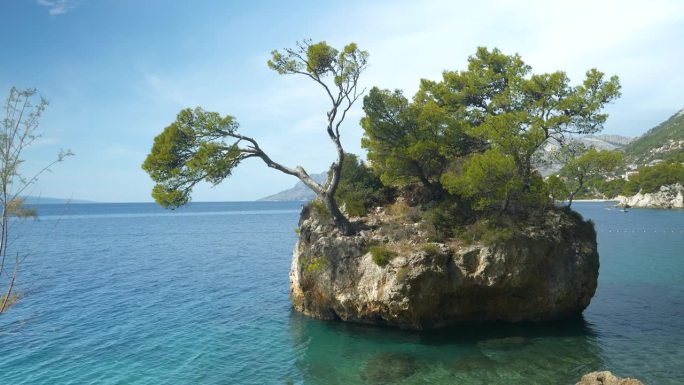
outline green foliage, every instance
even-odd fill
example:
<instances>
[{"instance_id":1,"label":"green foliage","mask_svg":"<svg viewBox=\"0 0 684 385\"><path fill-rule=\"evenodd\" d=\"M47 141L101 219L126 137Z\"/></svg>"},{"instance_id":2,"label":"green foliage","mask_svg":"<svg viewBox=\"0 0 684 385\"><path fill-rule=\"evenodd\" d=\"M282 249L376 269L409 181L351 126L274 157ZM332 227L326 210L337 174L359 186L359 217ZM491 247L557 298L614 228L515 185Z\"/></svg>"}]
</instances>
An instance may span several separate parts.
<instances>
[{"instance_id":1,"label":"green foliage","mask_svg":"<svg viewBox=\"0 0 684 385\"><path fill-rule=\"evenodd\" d=\"M285 49L283 53L277 50L272 51L272 56L266 65L280 74L305 74L317 81L321 81L325 76L331 76L336 86L349 89L356 86L359 75L367 66L368 53L359 49L355 43L351 43L345 46L341 52L330 46L324 41L314 43L310 40L305 40L297 45L297 49Z\"/></svg>"},{"instance_id":2,"label":"green foliage","mask_svg":"<svg viewBox=\"0 0 684 385\"><path fill-rule=\"evenodd\" d=\"M465 228L465 230L459 234L460 239L466 243L480 242L487 246L495 246L509 241L521 232L517 224L517 219L507 216L497 216L493 217L483 218Z\"/></svg>"},{"instance_id":3,"label":"green foliage","mask_svg":"<svg viewBox=\"0 0 684 385\"><path fill-rule=\"evenodd\" d=\"M407 267L399 267L401 268L397 269L396 276L396 280L398 281L402 281L407 277L409 272L409 268Z\"/></svg>"},{"instance_id":4,"label":"green foliage","mask_svg":"<svg viewBox=\"0 0 684 385\"><path fill-rule=\"evenodd\" d=\"M422 214L420 208L416 207L409 206L404 200L399 200L389 206L388 211L389 214L395 217L397 217L409 222L413 223L420 222Z\"/></svg>"},{"instance_id":5,"label":"green foliage","mask_svg":"<svg viewBox=\"0 0 684 385\"><path fill-rule=\"evenodd\" d=\"M614 179L610 180L606 180L603 178L594 178L588 182L588 187L593 190L598 192L600 194L605 198L613 198L621 194L627 181L621 177Z\"/></svg>"},{"instance_id":6,"label":"green foliage","mask_svg":"<svg viewBox=\"0 0 684 385\"><path fill-rule=\"evenodd\" d=\"M303 272L311 274L322 271L323 270L328 266L328 262L325 258L321 257L316 257L311 259L305 267Z\"/></svg>"},{"instance_id":7,"label":"green foliage","mask_svg":"<svg viewBox=\"0 0 684 385\"><path fill-rule=\"evenodd\" d=\"M554 201L558 201L565 200L569 193L568 187L565 183L564 180L557 175L552 175L547 178L546 182L549 194Z\"/></svg>"},{"instance_id":8,"label":"green foliage","mask_svg":"<svg viewBox=\"0 0 684 385\"><path fill-rule=\"evenodd\" d=\"M624 154L620 151L613 151L603 150L599 151L592 147L582 154L569 160L559 173L565 178L565 183L569 192L568 197L571 205L573 197L581 192L587 182L593 178L602 177L607 174L612 173L624 165Z\"/></svg>"},{"instance_id":9,"label":"green foliage","mask_svg":"<svg viewBox=\"0 0 684 385\"><path fill-rule=\"evenodd\" d=\"M327 222L332 221L332 216L330 212L326 206L325 203L317 199L315 199L308 203L312 213L320 220Z\"/></svg>"},{"instance_id":10,"label":"green foliage","mask_svg":"<svg viewBox=\"0 0 684 385\"><path fill-rule=\"evenodd\" d=\"M434 244L430 243L426 243L421 246L422 251L428 256L436 256L440 254L441 254L441 249L437 246Z\"/></svg>"},{"instance_id":11,"label":"green foliage","mask_svg":"<svg viewBox=\"0 0 684 385\"><path fill-rule=\"evenodd\" d=\"M344 158L342 166L339 186L336 192L335 199L338 204L344 204L348 214L352 216L363 216L367 214L367 210L372 207L381 205L387 202L391 197L391 190L383 185L377 175L353 154L347 153Z\"/></svg>"},{"instance_id":12,"label":"green foliage","mask_svg":"<svg viewBox=\"0 0 684 385\"><path fill-rule=\"evenodd\" d=\"M443 201L434 203L423 211L422 216L426 224L427 237L429 241L440 242L452 237L454 229L463 224L470 217L469 213L464 211L457 202Z\"/></svg>"},{"instance_id":13,"label":"green foliage","mask_svg":"<svg viewBox=\"0 0 684 385\"><path fill-rule=\"evenodd\" d=\"M680 111L664 122L653 128L643 135L628 144L624 149L628 159L638 164L642 164L654 159L672 159L684 155L684 149L680 148L674 151L652 152L653 149L661 148L662 146L666 145L671 141L677 141L684 140L684 114ZM680 158L680 162L684 160Z\"/></svg>"},{"instance_id":14,"label":"green foliage","mask_svg":"<svg viewBox=\"0 0 684 385\"><path fill-rule=\"evenodd\" d=\"M503 212L510 207L542 207L548 204L548 187L534 170L535 156L550 139L562 144L568 134L587 134L599 132L607 118L601 109L620 95L620 85L617 77L606 78L604 74L594 69L587 71L581 84L573 86L564 72L533 74L531 67L524 63L519 55L506 55L497 49L480 48L468 60L468 69L461 71L445 71L440 82L423 80L418 92L410 102L398 91L373 89L364 100L365 115L361 123L364 130L363 147L367 148L372 167L379 172L383 183L395 186L404 186L411 183L421 183L433 192L433 199L453 199L454 195L469 200L477 210L488 210L498 206ZM453 196L442 197L444 190Z\"/></svg>"},{"instance_id":15,"label":"green foliage","mask_svg":"<svg viewBox=\"0 0 684 385\"><path fill-rule=\"evenodd\" d=\"M400 90L392 91L372 88L364 100L364 110L366 114L360 121L365 133L361 145L368 150L368 158L386 185L398 187L415 182L420 183L438 196L440 188L439 180L452 158L470 152L475 145L475 141L465 134L463 123L432 101L409 103Z\"/></svg>"},{"instance_id":16,"label":"green foliage","mask_svg":"<svg viewBox=\"0 0 684 385\"><path fill-rule=\"evenodd\" d=\"M504 209L510 200L519 193L523 186L517 175L516 166L512 158L506 156L498 150L488 150L483 153L471 155L465 162L458 173L452 172L446 173L442 178L442 184L450 193L459 195L474 200L474 207L478 210L484 210L494 207L497 203Z\"/></svg>"},{"instance_id":17,"label":"green foliage","mask_svg":"<svg viewBox=\"0 0 684 385\"><path fill-rule=\"evenodd\" d=\"M205 180L215 185L224 180L243 159L241 152L235 143L227 143L226 139L237 130L238 125L232 116L222 116L215 112L208 112L198 107L194 109L184 109L177 116L176 121L166 127L162 133L155 138L153 146L142 167L156 183L151 194L157 203L165 207L174 208L186 204L189 200L192 189L196 183Z\"/></svg>"},{"instance_id":18,"label":"green foliage","mask_svg":"<svg viewBox=\"0 0 684 385\"><path fill-rule=\"evenodd\" d=\"M652 193L658 191L661 186L674 184L678 183L684 185L684 165L678 162L669 161L671 162L663 162L653 166L648 166L640 168L638 174L632 176L629 181L625 184L623 192L626 195L633 195L639 192L648 193Z\"/></svg>"},{"instance_id":19,"label":"green foliage","mask_svg":"<svg viewBox=\"0 0 684 385\"><path fill-rule=\"evenodd\" d=\"M390 260L397 256L397 253L388 249L384 246L370 246L369 250L372 256L373 261L379 266L384 266L388 264Z\"/></svg>"}]
</instances>

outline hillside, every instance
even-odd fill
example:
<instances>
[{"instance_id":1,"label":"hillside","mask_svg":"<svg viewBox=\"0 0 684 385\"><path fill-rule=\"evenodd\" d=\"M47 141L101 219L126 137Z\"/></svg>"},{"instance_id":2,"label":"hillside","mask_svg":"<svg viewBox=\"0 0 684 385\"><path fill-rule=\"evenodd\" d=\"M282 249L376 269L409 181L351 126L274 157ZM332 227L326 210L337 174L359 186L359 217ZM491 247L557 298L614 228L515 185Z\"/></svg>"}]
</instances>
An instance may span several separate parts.
<instances>
[{"instance_id":1,"label":"hillside","mask_svg":"<svg viewBox=\"0 0 684 385\"><path fill-rule=\"evenodd\" d=\"M572 141L579 142L588 148L593 147L599 150L616 150L623 149L634 139L628 137L617 135L588 135L572 138ZM551 157L551 152L559 150L559 144L555 142L549 142L543 149L543 153L541 157L549 162L544 164L538 165L538 169L542 175L547 176L559 171L563 164L554 161L550 161Z\"/></svg>"},{"instance_id":2,"label":"hillside","mask_svg":"<svg viewBox=\"0 0 684 385\"><path fill-rule=\"evenodd\" d=\"M625 152L629 162L636 165L643 165L657 159L668 159L684 151L684 108L664 122L652 128L644 134L630 143L625 148Z\"/></svg>"},{"instance_id":3,"label":"hillside","mask_svg":"<svg viewBox=\"0 0 684 385\"><path fill-rule=\"evenodd\" d=\"M282 191L266 197L257 200L261 201L308 201L313 199L315 195L312 190L307 187L304 183L300 181L295 184L292 188ZM320 183L324 183L327 177L327 172L321 172L323 173L309 175L315 180Z\"/></svg>"}]
</instances>

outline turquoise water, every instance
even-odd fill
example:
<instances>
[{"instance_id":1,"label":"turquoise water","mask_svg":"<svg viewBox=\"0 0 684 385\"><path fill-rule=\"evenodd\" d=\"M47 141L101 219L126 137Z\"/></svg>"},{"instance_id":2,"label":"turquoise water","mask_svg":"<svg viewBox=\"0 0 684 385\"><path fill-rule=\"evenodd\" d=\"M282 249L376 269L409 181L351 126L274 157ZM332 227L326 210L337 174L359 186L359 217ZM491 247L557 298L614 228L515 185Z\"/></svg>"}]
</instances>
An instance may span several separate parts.
<instances>
[{"instance_id":1,"label":"turquoise water","mask_svg":"<svg viewBox=\"0 0 684 385\"><path fill-rule=\"evenodd\" d=\"M197 203L171 213L150 204L41 205L41 220L17 223L13 248L29 254L19 277L23 300L0 318L0 384L536 384L572 384L585 372L607 368L623 376L637 376L649 384L684 384L684 211L632 210L628 213L611 210L603 203L580 203L575 206L584 216L596 222L601 263L598 293L582 318L560 323L537 325L478 325L424 333L411 333L308 319L292 311L288 299L288 272L300 203Z\"/></svg>"}]
</instances>

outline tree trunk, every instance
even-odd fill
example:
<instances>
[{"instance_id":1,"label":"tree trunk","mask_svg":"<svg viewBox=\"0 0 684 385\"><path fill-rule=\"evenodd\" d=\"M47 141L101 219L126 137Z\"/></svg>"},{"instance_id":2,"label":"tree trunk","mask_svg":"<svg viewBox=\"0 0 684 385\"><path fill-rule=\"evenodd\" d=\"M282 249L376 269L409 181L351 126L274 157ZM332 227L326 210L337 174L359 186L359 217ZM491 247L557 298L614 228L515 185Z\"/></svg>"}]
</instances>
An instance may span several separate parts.
<instances>
[{"instance_id":1,"label":"tree trunk","mask_svg":"<svg viewBox=\"0 0 684 385\"><path fill-rule=\"evenodd\" d=\"M333 195L326 194L323 198L326 207L332 216L334 222L337 227L346 235L350 235L354 232L351 224L349 220L343 214L336 203Z\"/></svg>"}]
</instances>

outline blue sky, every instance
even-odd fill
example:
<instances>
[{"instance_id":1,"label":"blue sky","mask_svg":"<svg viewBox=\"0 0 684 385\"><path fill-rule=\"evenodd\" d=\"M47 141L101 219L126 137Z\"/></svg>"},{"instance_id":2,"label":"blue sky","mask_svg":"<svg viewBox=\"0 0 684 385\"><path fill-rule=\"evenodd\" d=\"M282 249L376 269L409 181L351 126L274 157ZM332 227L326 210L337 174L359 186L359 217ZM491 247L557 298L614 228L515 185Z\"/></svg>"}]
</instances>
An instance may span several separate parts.
<instances>
[{"instance_id":1,"label":"blue sky","mask_svg":"<svg viewBox=\"0 0 684 385\"><path fill-rule=\"evenodd\" d=\"M62 149L70 149L76 154L42 177L33 190L34 195L83 199L106 202L149 201L152 183L140 167L154 139L182 108L198 106L237 117L243 133L256 138L273 159L289 166L301 165L311 172L323 172L333 159L334 149L323 131L326 105L320 89L303 78L279 76L265 66L270 52L309 37L340 47L352 40L370 53L370 66L362 80L363 85L403 89L408 96L415 92L420 78L439 79L443 70L461 69L478 46L498 47L506 53L518 53L538 72L565 70L576 83L590 67L621 76L623 97L607 109L611 115L604 133L637 136L684 107L684 54L681 39L684 34L684 1L505 1L461 2L444 0L408 1L273 1L73 0L3 0L0 4L0 24L3 32L0 65L0 94L4 100L10 87L34 87L51 102L41 122L42 139L26 152L25 175L48 162ZM197 201L253 200L289 187L297 180L265 167L258 159L247 161L229 179L219 186L198 185L192 198ZM349 151L361 154L360 102L346 121L342 142Z\"/></svg>"}]
</instances>

